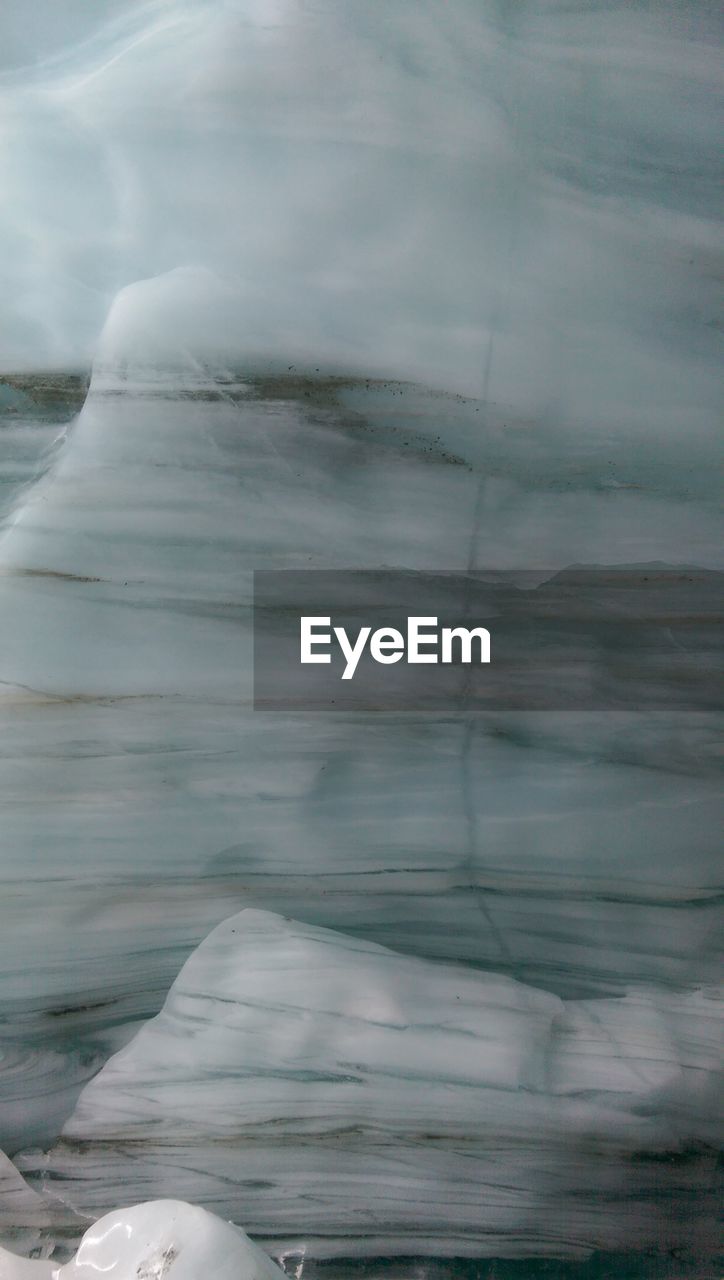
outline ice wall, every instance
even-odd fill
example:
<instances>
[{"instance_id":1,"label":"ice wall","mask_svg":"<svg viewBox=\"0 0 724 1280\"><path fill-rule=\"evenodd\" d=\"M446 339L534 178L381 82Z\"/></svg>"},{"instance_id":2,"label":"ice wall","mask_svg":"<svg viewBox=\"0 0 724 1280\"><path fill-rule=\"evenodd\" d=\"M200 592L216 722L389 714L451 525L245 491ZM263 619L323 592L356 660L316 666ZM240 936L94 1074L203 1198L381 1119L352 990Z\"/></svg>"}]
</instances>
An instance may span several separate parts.
<instances>
[{"instance_id":1,"label":"ice wall","mask_svg":"<svg viewBox=\"0 0 724 1280\"><path fill-rule=\"evenodd\" d=\"M717 724L706 714L495 715L459 717L254 715L250 700L251 569L397 566L416 569L645 563L722 566L716 458L715 23L706 5L404 0L166 0L138 5L36 1L43 31L29 44L24 7L11 0L0 90L3 184L0 196L0 364L6 370L94 367L87 403L50 455L23 442L31 417L17 377L0 387L8 486L0 542L0 780L5 798L0 903L0 1143L44 1192L41 1200L3 1163L0 1229L35 1243L56 1185L79 1177L86 1214L138 1194L187 1194L297 1243L347 1236L357 1251L470 1252L584 1253L596 1246L709 1248L713 1168L718 888ZM233 1037L251 1044L242 1013L231 1034L218 1009L219 965L204 971L196 1023L162 1021L135 1032L159 1010L184 961L220 921L249 906L296 918L305 938L332 929L340 1027L360 994L349 954L377 955L370 983L383 1003L405 971L429 994L436 1022L421 1028L418 1005L399 999L414 1038L360 1016L364 1086L341 1082L340 1123L387 1131L383 1151L366 1134L361 1171L351 1145L335 1159L299 1055L319 1073L341 1056L335 1034L319 1034L314 1057L276 1007L295 973L286 946L219 966L267 1001L264 1052L291 1073L271 1099L261 1076L241 1084ZM479 993L480 1017L467 1030L480 1069L472 1082L440 1077L456 982ZM240 1191L239 1142L269 1121L288 1134L313 1111L309 1149L254 1146L259 1175ZM117 1134L107 1096L118 1058L86 1089L63 1140L45 1156L92 1074L126 1043L134 1074ZM318 1028L331 978L325 969L293 1013ZM518 1040L491 992L529 1003ZM415 1044L422 1098L394 1074ZM159 1165L153 1135L161 1120L173 1139ZM545 1036L527 1038L537 1008L551 1011ZM185 1117L190 1097L204 1102L191 1140ZM189 962L204 969L209 942Z\"/></svg>"},{"instance_id":2,"label":"ice wall","mask_svg":"<svg viewBox=\"0 0 724 1280\"><path fill-rule=\"evenodd\" d=\"M173 1187L264 1237L279 1255L301 1238L313 1255L583 1256L597 1249L710 1249L716 1238L712 1152L695 1151L697 1140L717 1141L712 1123L722 1045L718 1001L701 993L680 997L639 989L626 999L567 1002L499 975L400 955L374 944L258 911L243 911L218 927L183 967L161 1012L86 1086L56 1148L47 1156L21 1159L53 1206L95 1215L107 1209L120 1185L131 1199L164 1197ZM688 1204L685 1222L676 1205Z\"/></svg>"},{"instance_id":3,"label":"ice wall","mask_svg":"<svg viewBox=\"0 0 724 1280\"><path fill-rule=\"evenodd\" d=\"M694 436L711 431L716 399L713 262L716 251L716 25L708 6L684 3L615 5L469 0L340 4L333 0L173 0L83 8L66 0L47 12L30 60L20 39L1 81L4 255L0 315L3 366L88 363L112 296L133 281L190 264L219 272L236 298L235 348L250 357L409 377L487 397L514 410L586 427L594 423ZM9 26L21 30L21 4L11 0Z\"/></svg>"},{"instance_id":4,"label":"ice wall","mask_svg":"<svg viewBox=\"0 0 724 1280\"><path fill-rule=\"evenodd\" d=\"M100 342L88 399L51 470L27 497L0 541L0 679L9 733L0 767L13 802L5 827L0 1015L61 1051L65 1027L89 1032L154 1012L189 949L229 912L251 903L431 956L491 964L565 994L621 991L629 980L698 983L711 980L718 794L713 727L702 717L504 715L430 725L421 718L332 717L258 716L251 711L251 569L395 566L442 570L474 562L492 567L648 561L719 563L719 527L702 457L695 502L683 467L696 456L690 440L668 450L632 450L627 434L546 432L501 418L477 400L428 393L405 384L237 374L204 349L208 323L227 298L222 283L205 272L182 270L125 288L113 304ZM65 1068L81 1081L73 1055Z\"/></svg>"},{"instance_id":5,"label":"ice wall","mask_svg":"<svg viewBox=\"0 0 724 1280\"><path fill-rule=\"evenodd\" d=\"M393 381L242 369L207 342L212 323L230 325L225 283L205 268L183 268L122 289L102 331L87 400L48 469L15 509L0 541L0 687L6 727L0 769L6 796L0 922L0 1137L38 1186L50 1158L53 1188L83 1178L78 1210L97 1213L130 1196L185 1194L275 1237L287 1231L319 1251L329 1233L358 1252L481 1252L583 1253L594 1247L635 1248L646 1201L666 1188L678 1207L671 1229L650 1213L646 1236L708 1249L712 1127L709 1086L684 1106L691 1081L710 1078L715 1006L697 992L716 977L716 727L705 714L493 715L480 717L255 715L250 674L251 570L256 567L527 565L533 553L553 568L579 561L721 563L707 455L689 440L633 449L626 431L541 431L478 400ZM385 1149L365 1153L372 1182L399 1157L408 1207L376 1228L386 1197L370 1198L348 1170L352 1195L335 1193L338 1177L357 1157L343 1142L330 1163L326 1136L310 1152L254 1146L254 1159L279 1195L244 1198L236 1183L243 1143L218 1149L226 1112L207 1116L191 1144L180 1130L156 1167L153 1136L174 1088L183 1108L203 1090L206 1069L183 1059L180 1084L169 1056L122 1158L104 1142L105 1102L85 1137L92 1146L77 1167L68 1136L51 1158L27 1152L52 1142L91 1073L157 1009L188 952L229 913L253 905L336 930L340 950L382 943L400 952L376 981L380 994L406 964L426 999L440 980L435 1016L444 1025L452 995L434 967L441 961L474 966L455 973L482 992L515 978L529 1000L551 1009L543 1089L535 1050L513 1053L494 1008L478 1020L490 1126L505 1102L511 1121L494 1167L476 1154L453 1233L439 1223L439 1187L458 1195L457 1148L408 1147L416 1095L374 1065L372 1121L391 1116ZM436 1076L441 1046L428 1034L415 1039L431 1118L442 1127L452 1098ZM610 1098L633 1091L602 1167L597 1135L611 1128ZM288 1110L270 1119L280 1129L307 1106L292 1054ZM247 1114L253 1129L271 1116L269 1099L258 1086ZM318 1163L312 1212L304 1197L307 1154ZM357 1123L359 1099L339 1102L344 1131ZM571 1231L574 1201L584 1187L590 1200ZM79 1118L103 1088L104 1074L80 1102ZM229 1114L237 1117L239 1097L233 1061ZM405 1039L384 1053L410 1065ZM584 1137L570 1118L584 1093ZM328 979L321 973L304 998L321 998ZM683 1211L693 1195L699 1206L690 1230ZM555 1193L542 1193L548 1168L556 1168ZM528 1109L529 1069L541 1096ZM498 1188L481 1211L479 1185ZM590 1215L605 1187L606 1212ZM460 1124L474 1123L461 1096ZM549 1074L561 1071L562 1102ZM327 1036L318 1061L334 1056ZM684 468L697 459L694 488ZM519 1191L500 1190L513 1173Z\"/></svg>"}]
</instances>

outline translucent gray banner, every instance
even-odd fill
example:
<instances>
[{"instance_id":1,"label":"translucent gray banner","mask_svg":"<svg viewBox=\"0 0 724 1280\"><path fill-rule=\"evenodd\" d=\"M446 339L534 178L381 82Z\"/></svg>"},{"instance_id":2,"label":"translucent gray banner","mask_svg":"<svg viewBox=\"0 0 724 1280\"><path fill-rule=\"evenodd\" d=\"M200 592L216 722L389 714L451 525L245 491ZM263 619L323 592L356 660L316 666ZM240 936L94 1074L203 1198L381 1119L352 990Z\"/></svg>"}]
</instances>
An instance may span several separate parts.
<instances>
[{"instance_id":1,"label":"translucent gray banner","mask_svg":"<svg viewBox=\"0 0 724 1280\"><path fill-rule=\"evenodd\" d=\"M261 571L254 574L254 703L257 710L388 711L431 711L449 713L502 710L703 710L724 708L721 635L724 574L700 569L575 567L553 573L542 570L430 573L394 571Z\"/></svg>"}]
</instances>

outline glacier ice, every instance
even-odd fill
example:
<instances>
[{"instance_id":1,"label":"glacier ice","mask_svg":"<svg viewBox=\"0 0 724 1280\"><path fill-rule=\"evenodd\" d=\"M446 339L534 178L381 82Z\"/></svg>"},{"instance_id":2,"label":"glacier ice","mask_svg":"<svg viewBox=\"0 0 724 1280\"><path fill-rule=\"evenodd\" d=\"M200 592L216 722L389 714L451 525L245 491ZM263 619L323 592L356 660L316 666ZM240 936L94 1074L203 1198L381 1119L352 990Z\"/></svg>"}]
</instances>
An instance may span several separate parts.
<instances>
[{"instance_id":1,"label":"glacier ice","mask_svg":"<svg viewBox=\"0 0 724 1280\"><path fill-rule=\"evenodd\" d=\"M237 297L240 317L234 331L252 357L408 378L480 394L492 341L489 398L514 413L654 433L660 441L684 430L691 436L715 432L718 395L714 320L717 303L710 267L717 250L717 122L711 106L719 69L715 18L707 6L590 5L454 0L441 16L435 0L342 6L331 0L116 3L103 24L64 0L65 39L52 49L57 17L44 22L50 55L2 75L5 257L0 292L4 367L88 364L112 296L128 283L188 265L219 273ZM19 26L20 0L12 0L7 21Z\"/></svg>"},{"instance_id":2,"label":"glacier ice","mask_svg":"<svg viewBox=\"0 0 724 1280\"><path fill-rule=\"evenodd\" d=\"M29 1253L43 1247L43 1241L51 1225L51 1215L42 1197L30 1188L4 1151L0 1150L0 1237L14 1252ZM4 1253L0 1247L0 1276L5 1280L2 1261Z\"/></svg>"},{"instance_id":3,"label":"glacier ice","mask_svg":"<svg viewBox=\"0 0 724 1280\"><path fill-rule=\"evenodd\" d=\"M9 797L0 906L0 1029L11 1050L0 1063L0 1099L9 1103L6 1148L39 1187L71 1181L88 1214L112 1209L124 1187L137 1199L173 1195L204 1204L276 1239L287 1230L319 1249L481 1253L480 1184L497 1188L489 1207L494 1252L577 1253L597 1246L639 1248L648 1198L647 1240L709 1244L714 1004L692 993L716 978L716 724L702 714L498 714L460 721L448 717L343 715L322 721L291 713L262 719L251 710L251 571L254 567L398 565L426 569L463 563L526 564L532 547L554 568L583 559L640 562L651 555L719 564L718 521L705 486L693 503L682 481L683 442L648 468L646 450L631 454L626 438L540 434L480 415L481 402L395 382L230 368L206 350L202 290L213 313L225 292L208 272L194 268L126 287L110 310L85 404L48 470L16 506L0 541L0 676L7 735L0 766ZM495 1051L521 1087L502 1091L499 1076L480 1086L501 1129L497 1154L471 1155L462 1179L453 1135L391 1154L372 1145L366 1167L381 1190L361 1231L359 1202L329 1190L355 1184L357 1162L327 1141L314 1158L255 1143L249 1182L277 1186L280 1162L292 1188L274 1217L258 1186L239 1204L239 1151L221 1140L195 1165L184 1131L145 1164L146 1130L112 1154L101 1136L78 1161L67 1136L52 1144L88 1073L156 1011L189 952L228 914L249 906L301 918L307 928L332 928L358 947L380 944L410 956L409 964L469 963L468 981L517 983L552 1010L543 1058L555 1077L540 1085L538 1048L515 1055L504 1036ZM428 1095L442 1116L458 1084L434 1080L434 1041L419 1044ZM388 1074L377 1096L380 1117L404 1125L407 1091ZM378 1208L395 1202L388 1179L415 1192L385 1233L371 1225ZM631 485L601 486L604 454L612 453ZM300 1121L304 1101L288 1081L290 1116ZM664 1225L664 1186L682 1210ZM190 1077L177 1087L182 1106L202 1084ZM107 1075L82 1093L79 1117ZM597 1224L575 1205L601 1203ZM301 1211L310 1178L315 1211ZM38 1140L53 1156L31 1154Z\"/></svg>"},{"instance_id":4,"label":"glacier ice","mask_svg":"<svg viewBox=\"0 0 724 1280\"><path fill-rule=\"evenodd\" d=\"M260 911L244 910L215 929L181 969L162 1010L85 1087L57 1145L45 1157L22 1156L20 1166L50 1199L86 1215L104 1212L122 1185L130 1197L164 1198L175 1185L189 1198L246 1225L279 1251L281 1240L304 1240L315 1254L584 1255L594 1249L708 1247L715 1238L711 1150L722 1044L721 1006L712 994L673 995L639 988L622 999L567 1001L493 973L396 954L374 944ZM666 1181L688 1203L686 1224L654 1198L663 1166L680 1164Z\"/></svg>"},{"instance_id":5,"label":"glacier ice","mask_svg":"<svg viewBox=\"0 0 724 1280\"><path fill-rule=\"evenodd\" d=\"M721 566L717 304L719 35L710 5L427 0L127 0L33 0L5 0L0 45L0 688L3 821L0 873L0 1147L0 1234L11 1249L49 1253L55 1236L76 1240L91 1213L160 1194L200 1201L295 1251L417 1256L451 1253L584 1254L593 1247L668 1250L710 1253L720 1015L716 1000L720 791L717 717L669 710L563 714L260 716L251 707L251 575L254 568L558 568L581 563ZM260 944L238 970L224 921L237 914ZM260 999L256 1042L236 997L244 982ZM294 965L294 949L335 955L334 972ZM369 993L386 1013L393 998L413 1022L371 1021ZM180 996L188 973L200 975L193 1024ZM131 1211L153 1230L176 1210L141 1209ZM3 1264L42 1276L61 1264L44 1260ZM296 993L294 1023L268 1000ZM463 1026L453 981L471 994ZM362 1009L352 1037L348 1000ZM189 1208L178 1221L210 1224Z\"/></svg>"},{"instance_id":6,"label":"glacier ice","mask_svg":"<svg viewBox=\"0 0 724 1280\"><path fill-rule=\"evenodd\" d=\"M201 1280L202 1276L215 1280L278 1280L283 1273L239 1228L215 1217L197 1206L171 1200L139 1204L117 1210L96 1222L84 1235L74 1259L60 1266L49 1261L27 1261L0 1248L0 1280L77 1280L111 1271L115 1280L162 1280L169 1275L175 1280Z\"/></svg>"}]
</instances>

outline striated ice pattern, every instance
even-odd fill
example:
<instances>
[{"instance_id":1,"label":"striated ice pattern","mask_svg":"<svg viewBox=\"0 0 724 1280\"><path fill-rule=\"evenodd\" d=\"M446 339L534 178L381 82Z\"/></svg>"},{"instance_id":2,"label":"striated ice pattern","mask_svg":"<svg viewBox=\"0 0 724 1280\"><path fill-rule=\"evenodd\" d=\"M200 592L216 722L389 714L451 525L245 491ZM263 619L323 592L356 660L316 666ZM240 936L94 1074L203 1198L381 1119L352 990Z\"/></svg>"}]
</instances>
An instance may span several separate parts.
<instances>
[{"instance_id":1,"label":"striated ice pattern","mask_svg":"<svg viewBox=\"0 0 724 1280\"><path fill-rule=\"evenodd\" d=\"M294 1280L700 1280L716 1276L717 1157L721 1141L721 715L684 709L686 686L653 660L656 712L612 701L596 711L434 711L253 709L253 571L262 569L531 570L544 576L579 566L682 572L721 571L717 28L711 5L507 0L33 0L10 0L0 19L0 757L0 1280L68 1280L107 1272L120 1280L273 1280L280 1264ZM661 646L675 649L682 631L660 625Z\"/></svg>"},{"instance_id":2,"label":"striated ice pattern","mask_svg":"<svg viewBox=\"0 0 724 1280\"><path fill-rule=\"evenodd\" d=\"M301 1233L316 1255L430 1252L465 1254L587 1253L593 1248L701 1246L715 1237L715 1199L711 1192L712 1156L689 1156L698 1139L709 1137L721 1045L721 1006L704 992L679 995L634 989L623 999L567 1001L489 972L412 958L336 933L248 909L219 926L185 964L160 1013L86 1086L50 1157L20 1162L59 1203L100 1214L122 1184L131 1198L164 1196L170 1186L232 1218L243 1216L250 1229L279 1249L281 1237ZM655 1197L664 1184L689 1204L685 1222ZM677 1167L662 1181L661 1166L666 1159Z\"/></svg>"}]
</instances>

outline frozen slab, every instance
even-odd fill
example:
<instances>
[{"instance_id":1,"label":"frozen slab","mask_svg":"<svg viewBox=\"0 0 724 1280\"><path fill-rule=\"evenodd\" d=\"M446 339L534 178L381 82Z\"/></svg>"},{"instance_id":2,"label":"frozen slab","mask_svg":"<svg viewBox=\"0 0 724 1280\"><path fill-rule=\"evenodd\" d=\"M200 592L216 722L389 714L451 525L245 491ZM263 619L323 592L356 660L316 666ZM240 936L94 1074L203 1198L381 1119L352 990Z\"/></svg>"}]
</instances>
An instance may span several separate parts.
<instances>
[{"instance_id":1,"label":"frozen slab","mask_svg":"<svg viewBox=\"0 0 724 1280\"><path fill-rule=\"evenodd\" d=\"M64 1265L43 1261L28 1261L0 1248L0 1280L76 1280L111 1271L115 1280L199 1280L201 1276L222 1280L278 1280L284 1273L238 1228L193 1205L171 1200L136 1205L114 1211L98 1221L85 1233L74 1259Z\"/></svg>"},{"instance_id":2,"label":"frozen slab","mask_svg":"<svg viewBox=\"0 0 724 1280\"><path fill-rule=\"evenodd\" d=\"M221 924L191 957L171 989L162 1013L143 1028L86 1089L64 1132L68 1137L89 1131L116 1133L116 1120L130 1137L124 1115L127 1084L132 1097L151 1066L164 1060L173 1075L205 1057L208 1073L232 1077L233 1098L215 1100L204 1088L204 1109L191 1108L185 1123L209 1133L209 1106L219 1111L210 1129L224 1128L229 1112L237 1119L248 1104L252 1125L259 1122L251 1096L254 1078L273 1079L276 1065L290 1067L271 1088L289 1098L289 1132L305 1130L305 1116L296 1110L300 1105L331 1131L337 1128L337 1112L350 1124L358 1113L367 1123L403 1123L398 1094L416 1079L429 1086L444 1085L453 1107L457 1085L540 1091L545 1075L545 1054L553 1019L563 1011L558 998L499 976L460 967L435 966L364 941L249 909ZM154 1117L162 1130L179 1122L188 1101L164 1090ZM388 1077L390 1095L375 1098L369 1093L379 1072ZM206 1036L194 1034L196 1020L202 1020ZM305 1085L297 1099L294 1084Z\"/></svg>"},{"instance_id":3,"label":"frozen slab","mask_svg":"<svg viewBox=\"0 0 724 1280\"><path fill-rule=\"evenodd\" d=\"M697 1147L703 1114L709 1123L722 1042L721 1007L702 995L674 1001L643 991L619 1001L563 1002L554 996L499 975L402 956L369 942L249 909L220 925L185 964L160 1013L86 1086L58 1144L45 1159L28 1155L20 1164L49 1198L91 1215L104 1211L122 1185L131 1197L180 1194L239 1221L270 1242L302 1241L315 1254L583 1255L592 1249L699 1247L712 1240L713 1157ZM686 1224L670 1214L669 1193L688 1203ZM670 1190L660 1204L650 1198L665 1186ZM698 1095L691 1097L691 1080L698 1077Z\"/></svg>"}]
</instances>

